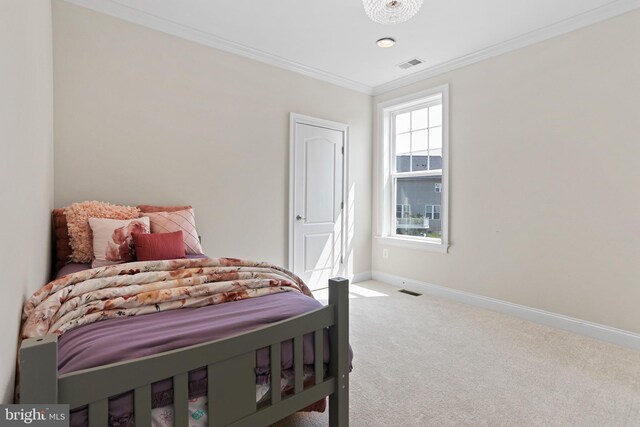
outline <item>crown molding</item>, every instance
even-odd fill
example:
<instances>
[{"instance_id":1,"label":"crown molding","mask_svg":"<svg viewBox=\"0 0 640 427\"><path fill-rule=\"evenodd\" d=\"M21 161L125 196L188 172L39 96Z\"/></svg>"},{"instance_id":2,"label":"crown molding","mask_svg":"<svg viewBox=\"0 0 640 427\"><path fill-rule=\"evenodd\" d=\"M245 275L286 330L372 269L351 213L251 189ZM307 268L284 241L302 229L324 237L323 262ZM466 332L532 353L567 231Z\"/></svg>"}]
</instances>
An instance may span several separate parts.
<instances>
[{"instance_id":1,"label":"crown molding","mask_svg":"<svg viewBox=\"0 0 640 427\"><path fill-rule=\"evenodd\" d=\"M369 95L377 96L472 64L487 59L549 39L625 13L640 8L640 0L615 0L603 6L481 50L454 59L374 87L305 65L204 32L148 13L122 4L113 0L63 0L69 3L105 14L159 31L274 66Z\"/></svg>"},{"instance_id":2,"label":"crown molding","mask_svg":"<svg viewBox=\"0 0 640 427\"><path fill-rule=\"evenodd\" d=\"M374 87L373 92L374 96L380 95L460 68L515 50L585 27L630 11L640 8L640 0L616 0L610 3L559 22L478 51L414 73Z\"/></svg>"},{"instance_id":3,"label":"crown molding","mask_svg":"<svg viewBox=\"0 0 640 427\"><path fill-rule=\"evenodd\" d=\"M136 24L201 44L248 58L336 85L369 95L373 95L373 88L369 86L331 73L291 61L281 57L228 40L148 13L111 0L63 0L69 3L92 10Z\"/></svg>"}]
</instances>

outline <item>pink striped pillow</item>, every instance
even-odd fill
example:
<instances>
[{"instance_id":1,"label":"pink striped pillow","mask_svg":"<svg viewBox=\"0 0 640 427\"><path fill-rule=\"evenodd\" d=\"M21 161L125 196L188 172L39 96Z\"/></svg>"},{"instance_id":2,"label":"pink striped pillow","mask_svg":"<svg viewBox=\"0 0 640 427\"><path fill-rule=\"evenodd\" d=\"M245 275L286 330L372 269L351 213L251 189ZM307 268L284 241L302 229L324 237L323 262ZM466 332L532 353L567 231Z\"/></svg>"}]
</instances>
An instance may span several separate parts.
<instances>
[{"instance_id":1,"label":"pink striped pillow","mask_svg":"<svg viewBox=\"0 0 640 427\"><path fill-rule=\"evenodd\" d=\"M151 212L144 214L150 218L151 229L151 233L169 233L178 231L182 231L185 250L186 254L195 254L199 255L203 254L202 248L199 239L195 224L195 218L193 208L171 212Z\"/></svg>"}]
</instances>

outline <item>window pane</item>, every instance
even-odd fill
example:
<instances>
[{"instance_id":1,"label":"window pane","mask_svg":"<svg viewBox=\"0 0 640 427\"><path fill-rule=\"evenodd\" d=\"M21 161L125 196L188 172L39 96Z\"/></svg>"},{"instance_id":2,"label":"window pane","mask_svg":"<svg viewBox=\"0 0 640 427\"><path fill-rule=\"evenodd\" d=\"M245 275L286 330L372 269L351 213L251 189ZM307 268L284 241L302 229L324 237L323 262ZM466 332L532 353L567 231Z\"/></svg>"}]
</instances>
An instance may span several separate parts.
<instances>
[{"instance_id":1,"label":"window pane","mask_svg":"<svg viewBox=\"0 0 640 427\"><path fill-rule=\"evenodd\" d=\"M437 170L442 169L442 127L429 128L429 170Z\"/></svg>"},{"instance_id":2,"label":"window pane","mask_svg":"<svg viewBox=\"0 0 640 427\"><path fill-rule=\"evenodd\" d=\"M427 108L422 108L424 109L416 110L411 112L411 130L424 129L428 127L427 120Z\"/></svg>"},{"instance_id":3,"label":"window pane","mask_svg":"<svg viewBox=\"0 0 640 427\"><path fill-rule=\"evenodd\" d=\"M396 116L395 132L396 134L410 131L410 114L408 111L407 113L401 114Z\"/></svg>"},{"instance_id":4,"label":"window pane","mask_svg":"<svg viewBox=\"0 0 640 427\"><path fill-rule=\"evenodd\" d=\"M442 154L441 150L432 150L434 151L430 151L429 162L429 170L441 170L442 168Z\"/></svg>"},{"instance_id":5,"label":"window pane","mask_svg":"<svg viewBox=\"0 0 640 427\"><path fill-rule=\"evenodd\" d=\"M411 154L410 156L411 148L411 136L410 132L405 134L397 135L396 140L396 172L409 172L411 164Z\"/></svg>"},{"instance_id":6,"label":"window pane","mask_svg":"<svg viewBox=\"0 0 640 427\"><path fill-rule=\"evenodd\" d=\"M420 155L424 156L427 155L428 146L427 131L426 129L421 131L411 132L411 151L413 155Z\"/></svg>"},{"instance_id":7,"label":"window pane","mask_svg":"<svg viewBox=\"0 0 640 427\"><path fill-rule=\"evenodd\" d=\"M441 126L442 124L442 104L438 104L440 105L433 106L429 108L429 126L432 127L437 126Z\"/></svg>"},{"instance_id":8,"label":"window pane","mask_svg":"<svg viewBox=\"0 0 640 427\"><path fill-rule=\"evenodd\" d=\"M438 126L440 127L430 128L429 131L429 149L435 149L442 148L442 127Z\"/></svg>"},{"instance_id":9,"label":"window pane","mask_svg":"<svg viewBox=\"0 0 640 427\"><path fill-rule=\"evenodd\" d=\"M442 185L441 176L434 177L396 178L396 235L402 235L435 238L441 239L442 235L441 202L441 192L437 191L437 184Z\"/></svg>"},{"instance_id":10,"label":"window pane","mask_svg":"<svg viewBox=\"0 0 640 427\"><path fill-rule=\"evenodd\" d=\"M419 171L428 170L428 156L424 155L425 156L417 156L413 155L412 158L411 162L412 166L412 171Z\"/></svg>"},{"instance_id":11,"label":"window pane","mask_svg":"<svg viewBox=\"0 0 640 427\"><path fill-rule=\"evenodd\" d=\"M421 131L411 132L411 138L412 158L411 163L412 171L419 171L428 169L428 149L427 130L423 130Z\"/></svg>"},{"instance_id":12,"label":"window pane","mask_svg":"<svg viewBox=\"0 0 640 427\"><path fill-rule=\"evenodd\" d=\"M411 168L411 158L410 154L405 156L400 156L396 157L396 172L410 172Z\"/></svg>"},{"instance_id":13,"label":"window pane","mask_svg":"<svg viewBox=\"0 0 640 427\"><path fill-rule=\"evenodd\" d=\"M400 156L401 155L409 155L411 152L411 136L410 132L405 134L397 135L395 142L396 155Z\"/></svg>"}]
</instances>

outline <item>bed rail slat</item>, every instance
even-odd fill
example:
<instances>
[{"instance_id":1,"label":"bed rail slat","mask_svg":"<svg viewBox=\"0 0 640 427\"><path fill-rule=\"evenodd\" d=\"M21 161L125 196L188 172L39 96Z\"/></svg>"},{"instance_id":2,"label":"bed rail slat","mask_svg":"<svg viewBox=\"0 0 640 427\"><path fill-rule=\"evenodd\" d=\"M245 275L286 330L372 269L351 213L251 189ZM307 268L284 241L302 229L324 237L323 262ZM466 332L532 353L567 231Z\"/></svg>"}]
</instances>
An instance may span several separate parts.
<instances>
[{"instance_id":1,"label":"bed rail slat","mask_svg":"<svg viewBox=\"0 0 640 427\"><path fill-rule=\"evenodd\" d=\"M215 365L207 365L207 406L208 412L207 416L208 418L207 427L215 427L221 424L216 424L214 418L217 416L215 404L213 401L213 395L215 392L216 383L215 374Z\"/></svg>"},{"instance_id":2,"label":"bed rail slat","mask_svg":"<svg viewBox=\"0 0 640 427\"><path fill-rule=\"evenodd\" d=\"M299 393L303 390L304 386L303 356L303 336L296 336L294 339L294 372L295 386L294 390L295 394Z\"/></svg>"},{"instance_id":3,"label":"bed rail slat","mask_svg":"<svg viewBox=\"0 0 640 427\"><path fill-rule=\"evenodd\" d=\"M188 373L184 373L173 376L173 394L174 416L174 427L188 427L189 416L188 409Z\"/></svg>"},{"instance_id":4,"label":"bed rail slat","mask_svg":"<svg viewBox=\"0 0 640 427\"><path fill-rule=\"evenodd\" d=\"M254 413L256 409L256 380L255 369L256 357L255 350L233 358L227 359L217 363L208 365L207 369L208 381L208 427L219 427L226 426L235 421Z\"/></svg>"},{"instance_id":5,"label":"bed rail slat","mask_svg":"<svg viewBox=\"0 0 640 427\"><path fill-rule=\"evenodd\" d=\"M324 350L323 345L324 329L319 329L314 332L314 368L315 384L319 384L323 381L324 377L323 366L323 360Z\"/></svg>"},{"instance_id":6,"label":"bed rail slat","mask_svg":"<svg viewBox=\"0 0 640 427\"><path fill-rule=\"evenodd\" d=\"M281 380L281 343L277 343L270 346L271 380L271 403L273 404L278 403L281 399L281 390L280 386Z\"/></svg>"},{"instance_id":7,"label":"bed rail slat","mask_svg":"<svg viewBox=\"0 0 640 427\"><path fill-rule=\"evenodd\" d=\"M134 407L135 423L136 427L151 427L151 387L148 383L147 385L142 386L135 389L134 398Z\"/></svg>"},{"instance_id":8,"label":"bed rail slat","mask_svg":"<svg viewBox=\"0 0 640 427\"><path fill-rule=\"evenodd\" d=\"M109 418L108 409L108 399L103 399L89 404L89 425L92 427L108 427L108 416Z\"/></svg>"},{"instance_id":9,"label":"bed rail slat","mask_svg":"<svg viewBox=\"0 0 640 427\"><path fill-rule=\"evenodd\" d=\"M335 387L335 382L333 378L329 378L320 385L307 388L301 393L287 397L277 404L261 409L257 412L229 425L229 427L248 427L265 426L270 425L281 419L298 411L325 397L333 391ZM344 427L347 425L341 425L338 427Z\"/></svg>"}]
</instances>

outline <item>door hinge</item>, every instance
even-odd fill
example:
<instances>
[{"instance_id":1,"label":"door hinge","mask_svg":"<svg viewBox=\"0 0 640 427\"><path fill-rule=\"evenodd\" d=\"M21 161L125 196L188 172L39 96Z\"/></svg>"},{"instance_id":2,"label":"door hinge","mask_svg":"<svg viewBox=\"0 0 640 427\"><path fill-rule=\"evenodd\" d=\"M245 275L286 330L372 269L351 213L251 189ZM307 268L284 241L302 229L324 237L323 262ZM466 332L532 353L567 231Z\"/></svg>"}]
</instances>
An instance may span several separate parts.
<instances>
[{"instance_id":1,"label":"door hinge","mask_svg":"<svg viewBox=\"0 0 640 427\"><path fill-rule=\"evenodd\" d=\"M344 260L343 259L343 255L341 255L340 260L340 264L343 264Z\"/></svg>"},{"instance_id":2,"label":"door hinge","mask_svg":"<svg viewBox=\"0 0 640 427\"><path fill-rule=\"evenodd\" d=\"M345 209L344 208L344 202L341 202L341 210Z\"/></svg>"},{"instance_id":3,"label":"door hinge","mask_svg":"<svg viewBox=\"0 0 640 427\"><path fill-rule=\"evenodd\" d=\"M341 149L341 152L344 156L344 144Z\"/></svg>"}]
</instances>

